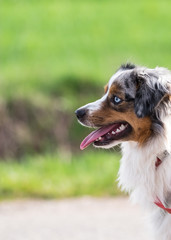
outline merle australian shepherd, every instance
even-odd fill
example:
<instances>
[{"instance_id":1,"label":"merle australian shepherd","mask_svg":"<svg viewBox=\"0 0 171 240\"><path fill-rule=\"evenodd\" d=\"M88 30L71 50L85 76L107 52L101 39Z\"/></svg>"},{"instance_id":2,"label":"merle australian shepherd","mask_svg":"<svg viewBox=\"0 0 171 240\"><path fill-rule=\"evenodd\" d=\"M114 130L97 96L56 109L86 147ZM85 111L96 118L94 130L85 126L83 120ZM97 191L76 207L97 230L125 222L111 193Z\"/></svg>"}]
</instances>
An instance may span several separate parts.
<instances>
[{"instance_id":1,"label":"merle australian shepherd","mask_svg":"<svg viewBox=\"0 0 171 240\"><path fill-rule=\"evenodd\" d=\"M79 121L82 125L89 127L96 128L96 130L89 134L82 142L80 148L83 149L92 143L95 147L108 149L113 147L118 144L121 144L122 156L118 177L119 184L121 188L129 193L134 201L139 203L149 210L155 235L155 239L164 240L171 240L171 146L171 72L164 68L158 67L151 69L144 67L136 66L132 64L126 64L121 66L111 78L105 88L105 93L103 97L96 101L88 104L76 110L76 114Z\"/></svg>"}]
</instances>

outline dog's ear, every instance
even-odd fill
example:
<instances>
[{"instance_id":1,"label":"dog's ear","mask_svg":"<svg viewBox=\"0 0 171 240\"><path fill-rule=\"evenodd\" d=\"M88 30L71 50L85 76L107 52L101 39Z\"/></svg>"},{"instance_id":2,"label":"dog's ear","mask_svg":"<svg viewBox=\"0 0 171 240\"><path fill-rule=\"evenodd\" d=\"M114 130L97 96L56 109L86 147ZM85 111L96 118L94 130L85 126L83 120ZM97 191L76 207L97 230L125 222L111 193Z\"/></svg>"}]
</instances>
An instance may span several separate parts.
<instances>
[{"instance_id":1,"label":"dog's ear","mask_svg":"<svg viewBox=\"0 0 171 240\"><path fill-rule=\"evenodd\" d=\"M159 82L157 74L155 74L151 72L146 72L145 71L138 73L139 72L134 72L134 77L136 84L137 88L135 96L134 106L135 112L138 118L142 118L146 116L150 116L155 110L165 95L167 91L165 87Z\"/></svg>"}]
</instances>

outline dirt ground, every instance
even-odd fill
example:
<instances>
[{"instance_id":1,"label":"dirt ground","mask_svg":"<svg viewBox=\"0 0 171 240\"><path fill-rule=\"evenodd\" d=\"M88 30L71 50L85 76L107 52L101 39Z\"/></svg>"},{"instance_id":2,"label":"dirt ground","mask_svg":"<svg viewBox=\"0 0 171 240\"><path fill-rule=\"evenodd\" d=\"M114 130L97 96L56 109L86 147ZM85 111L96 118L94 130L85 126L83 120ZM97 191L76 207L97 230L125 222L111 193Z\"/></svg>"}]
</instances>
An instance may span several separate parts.
<instances>
[{"instance_id":1,"label":"dirt ground","mask_svg":"<svg viewBox=\"0 0 171 240\"><path fill-rule=\"evenodd\" d=\"M143 212L138 206L133 206L127 198L93 198L85 197L84 198L57 200L59 201L49 200L28 200L1 202L0 205L0 240L134 240L151 240L150 234L145 224L145 220Z\"/></svg>"}]
</instances>

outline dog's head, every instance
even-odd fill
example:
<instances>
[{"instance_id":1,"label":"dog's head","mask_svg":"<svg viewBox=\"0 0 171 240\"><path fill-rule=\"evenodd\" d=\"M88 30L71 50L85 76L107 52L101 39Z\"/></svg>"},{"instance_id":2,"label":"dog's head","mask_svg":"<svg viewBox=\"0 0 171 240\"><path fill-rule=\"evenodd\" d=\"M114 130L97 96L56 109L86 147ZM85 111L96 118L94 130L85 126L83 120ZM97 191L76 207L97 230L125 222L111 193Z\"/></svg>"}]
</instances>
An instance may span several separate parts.
<instances>
[{"instance_id":1,"label":"dog's head","mask_svg":"<svg viewBox=\"0 0 171 240\"><path fill-rule=\"evenodd\" d=\"M141 144L143 144L156 133L159 133L163 126L161 116L164 113L170 98L170 92L171 74L167 69L161 68L150 69L143 67L138 67L131 64L127 64L121 66L117 72L112 76L105 88L105 93L102 98L94 102L88 104L76 110L76 114L79 121L82 125L90 127L99 128L87 136L81 144L81 149L83 149L91 143L98 147L109 148L114 146L124 141L135 141Z\"/></svg>"}]
</instances>

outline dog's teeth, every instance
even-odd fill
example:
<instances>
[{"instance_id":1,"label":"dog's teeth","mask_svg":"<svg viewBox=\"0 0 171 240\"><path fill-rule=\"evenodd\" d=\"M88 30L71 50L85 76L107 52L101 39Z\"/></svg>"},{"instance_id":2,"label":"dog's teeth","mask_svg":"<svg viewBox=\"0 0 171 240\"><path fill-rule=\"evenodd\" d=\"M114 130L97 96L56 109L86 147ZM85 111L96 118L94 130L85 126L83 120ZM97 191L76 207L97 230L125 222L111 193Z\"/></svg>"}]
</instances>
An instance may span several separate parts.
<instances>
[{"instance_id":1,"label":"dog's teeth","mask_svg":"<svg viewBox=\"0 0 171 240\"><path fill-rule=\"evenodd\" d=\"M122 124L120 127L120 130L124 130L125 128L126 127Z\"/></svg>"},{"instance_id":2,"label":"dog's teeth","mask_svg":"<svg viewBox=\"0 0 171 240\"><path fill-rule=\"evenodd\" d=\"M118 129L117 128L116 133L119 133L120 131L120 129Z\"/></svg>"},{"instance_id":3,"label":"dog's teeth","mask_svg":"<svg viewBox=\"0 0 171 240\"><path fill-rule=\"evenodd\" d=\"M100 137L95 140L98 141L102 139L102 137Z\"/></svg>"},{"instance_id":4,"label":"dog's teeth","mask_svg":"<svg viewBox=\"0 0 171 240\"><path fill-rule=\"evenodd\" d=\"M113 130L112 132L113 136L115 133Z\"/></svg>"}]
</instances>

